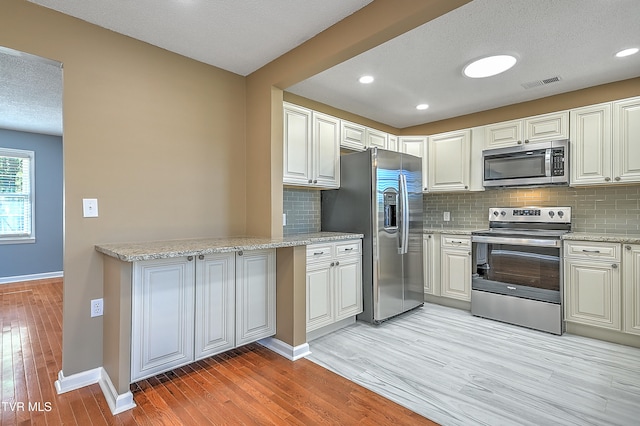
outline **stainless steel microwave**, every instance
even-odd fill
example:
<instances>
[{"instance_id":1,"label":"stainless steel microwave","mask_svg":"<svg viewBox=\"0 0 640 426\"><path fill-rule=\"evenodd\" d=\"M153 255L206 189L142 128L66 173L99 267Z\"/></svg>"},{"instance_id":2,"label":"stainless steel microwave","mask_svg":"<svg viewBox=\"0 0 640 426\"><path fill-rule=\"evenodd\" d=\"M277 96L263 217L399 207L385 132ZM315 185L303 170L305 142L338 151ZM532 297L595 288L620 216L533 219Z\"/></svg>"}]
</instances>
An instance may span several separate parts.
<instances>
[{"instance_id":1,"label":"stainless steel microwave","mask_svg":"<svg viewBox=\"0 0 640 426\"><path fill-rule=\"evenodd\" d=\"M483 150L483 186L488 187L530 186L547 185L567 185L569 181L569 141L565 139L534 143L530 145L521 145L512 147Z\"/></svg>"}]
</instances>

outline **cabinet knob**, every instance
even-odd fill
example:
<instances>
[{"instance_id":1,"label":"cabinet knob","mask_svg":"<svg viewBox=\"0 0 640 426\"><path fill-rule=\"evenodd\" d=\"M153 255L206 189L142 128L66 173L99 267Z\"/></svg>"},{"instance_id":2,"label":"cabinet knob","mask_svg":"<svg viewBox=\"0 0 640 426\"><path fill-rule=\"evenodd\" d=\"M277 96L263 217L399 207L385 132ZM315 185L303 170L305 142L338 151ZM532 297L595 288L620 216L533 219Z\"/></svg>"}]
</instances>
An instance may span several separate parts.
<instances>
[{"instance_id":1,"label":"cabinet knob","mask_svg":"<svg viewBox=\"0 0 640 426\"><path fill-rule=\"evenodd\" d=\"M201 255L198 256L199 260L204 260L204 258L205 256L201 254Z\"/></svg>"},{"instance_id":2,"label":"cabinet knob","mask_svg":"<svg viewBox=\"0 0 640 426\"><path fill-rule=\"evenodd\" d=\"M310 179L309 178L308 183L312 184L310 183L312 183L314 182Z\"/></svg>"},{"instance_id":3,"label":"cabinet knob","mask_svg":"<svg viewBox=\"0 0 640 426\"><path fill-rule=\"evenodd\" d=\"M626 250L630 250L633 248L629 245L626 245L625 248Z\"/></svg>"},{"instance_id":4,"label":"cabinet knob","mask_svg":"<svg viewBox=\"0 0 640 426\"><path fill-rule=\"evenodd\" d=\"M464 189L468 189L468 186L466 185L465 184Z\"/></svg>"},{"instance_id":5,"label":"cabinet knob","mask_svg":"<svg viewBox=\"0 0 640 426\"><path fill-rule=\"evenodd\" d=\"M605 180L607 182L608 182L612 179L609 177L605 177L604 181Z\"/></svg>"},{"instance_id":6,"label":"cabinet knob","mask_svg":"<svg viewBox=\"0 0 640 426\"><path fill-rule=\"evenodd\" d=\"M518 140L517 143L518 144L522 144L522 141Z\"/></svg>"},{"instance_id":7,"label":"cabinet knob","mask_svg":"<svg viewBox=\"0 0 640 426\"><path fill-rule=\"evenodd\" d=\"M238 256L243 256L243 251L239 251L238 254Z\"/></svg>"},{"instance_id":8,"label":"cabinet knob","mask_svg":"<svg viewBox=\"0 0 640 426\"><path fill-rule=\"evenodd\" d=\"M427 189L428 191L428 187L424 187L425 192Z\"/></svg>"},{"instance_id":9,"label":"cabinet knob","mask_svg":"<svg viewBox=\"0 0 640 426\"><path fill-rule=\"evenodd\" d=\"M338 266L339 265L339 261L336 261L335 265Z\"/></svg>"},{"instance_id":10,"label":"cabinet knob","mask_svg":"<svg viewBox=\"0 0 640 426\"><path fill-rule=\"evenodd\" d=\"M314 184L317 183L317 179L314 179L313 182Z\"/></svg>"},{"instance_id":11,"label":"cabinet knob","mask_svg":"<svg viewBox=\"0 0 640 426\"><path fill-rule=\"evenodd\" d=\"M622 179L619 177L615 177L615 181L619 181Z\"/></svg>"},{"instance_id":12,"label":"cabinet knob","mask_svg":"<svg viewBox=\"0 0 640 426\"><path fill-rule=\"evenodd\" d=\"M187 259L189 261L193 261L194 257L195 256L188 256Z\"/></svg>"},{"instance_id":13,"label":"cabinet knob","mask_svg":"<svg viewBox=\"0 0 640 426\"><path fill-rule=\"evenodd\" d=\"M530 142L527 138L524 142L526 144Z\"/></svg>"},{"instance_id":14,"label":"cabinet knob","mask_svg":"<svg viewBox=\"0 0 640 426\"><path fill-rule=\"evenodd\" d=\"M618 265L614 263L614 264L611 265L613 269L617 269L618 267Z\"/></svg>"},{"instance_id":15,"label":"cabinet knob","mask_svg":"<svg viewBox=\"0 0 640 426\"><path fill-rule=\"evenodd\" d=\"M330 265L331 267L335 266L335 263L333 262L332 261Z\"/></svg>"}]
</instances>

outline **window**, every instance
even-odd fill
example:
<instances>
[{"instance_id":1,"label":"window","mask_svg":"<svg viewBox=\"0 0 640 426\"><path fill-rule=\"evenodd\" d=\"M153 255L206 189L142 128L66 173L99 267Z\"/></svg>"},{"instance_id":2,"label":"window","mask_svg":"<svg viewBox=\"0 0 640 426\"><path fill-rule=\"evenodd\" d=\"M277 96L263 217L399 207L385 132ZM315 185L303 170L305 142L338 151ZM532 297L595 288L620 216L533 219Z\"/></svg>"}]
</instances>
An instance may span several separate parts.
<instances>
[{"instance_id":1,"label":"window","mask_svg":"<svg viewBox=\"0 0 640 426\"><path fill-rule=\"evenodd\" d=\"M28 242L35 242L34 225L34 151L29 151L0 148L0 244Z\"/></svg>"}]
</instances>

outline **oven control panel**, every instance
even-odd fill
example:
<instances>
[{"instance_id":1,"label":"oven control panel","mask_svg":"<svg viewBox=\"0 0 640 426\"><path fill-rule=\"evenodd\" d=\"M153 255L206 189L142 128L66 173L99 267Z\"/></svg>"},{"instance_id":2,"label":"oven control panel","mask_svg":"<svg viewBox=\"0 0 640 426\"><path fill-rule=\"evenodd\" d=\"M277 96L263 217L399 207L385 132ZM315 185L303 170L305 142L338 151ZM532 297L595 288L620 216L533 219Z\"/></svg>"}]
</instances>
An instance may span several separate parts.
<instances>
[{"instance_id":1,"label":"oven control panel","mask_svg":"<svg viewBox=\"0 0 640 426\"><path fill-rule=\"evenodd\" d=\"M489 208L489 222L525 222L548 223L571 223L571 207L520 207L516 208L510 207L508 208Z\"/></svg>"}]
</instances>

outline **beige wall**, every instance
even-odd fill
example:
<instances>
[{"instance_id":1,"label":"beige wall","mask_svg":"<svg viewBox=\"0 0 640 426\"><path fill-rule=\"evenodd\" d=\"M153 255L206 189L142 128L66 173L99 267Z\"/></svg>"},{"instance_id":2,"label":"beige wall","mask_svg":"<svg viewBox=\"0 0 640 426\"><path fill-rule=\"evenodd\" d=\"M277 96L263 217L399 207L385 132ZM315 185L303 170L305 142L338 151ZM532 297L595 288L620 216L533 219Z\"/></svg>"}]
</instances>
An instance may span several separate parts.
<instances>
[{"instance_id":1,"label":"beige wall","mask_svg":"<svg viewBox=\"0 0 640 426\"><path fill-rule=\"evenodd\" d=\"M64 64L63 77L65 216L63 346L63 372L68 375L102 365L102 318L89 318L90 299L103 296L102 258L94 249L95 243L166 239L242 234L245 230L245 78L171 53L21 0L3 0L0 4L0 45L60 61ZM86 219L81 216L82 197L98 198L100 218Z\"/></svg>"}]
</instances>

